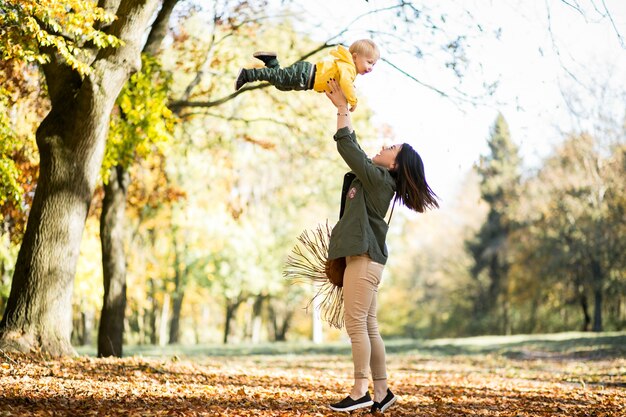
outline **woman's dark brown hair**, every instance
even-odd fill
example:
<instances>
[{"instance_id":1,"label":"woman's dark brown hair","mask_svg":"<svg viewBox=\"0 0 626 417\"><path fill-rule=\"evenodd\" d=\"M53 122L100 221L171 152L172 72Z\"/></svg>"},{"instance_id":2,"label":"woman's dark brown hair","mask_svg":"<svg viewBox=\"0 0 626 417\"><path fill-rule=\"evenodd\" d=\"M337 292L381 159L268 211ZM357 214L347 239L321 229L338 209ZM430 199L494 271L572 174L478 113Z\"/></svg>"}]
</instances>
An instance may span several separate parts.
<instances>
[{"instance_id":1,"label":"woman's dark brown hair","mask_svg":"<svg viewBox=\"0 0 626 417\"><path fill-rule=\"evenodd\" d=\"M437 196L431 189L426 181L423 162L419 154L408 144L404 143L397 155L395 161L396 165L394 170L390 172L395 177L397 186L395 200L400 202L411 209L421 213L428 209L438 208Z\"/></svg>"}]
</instances>

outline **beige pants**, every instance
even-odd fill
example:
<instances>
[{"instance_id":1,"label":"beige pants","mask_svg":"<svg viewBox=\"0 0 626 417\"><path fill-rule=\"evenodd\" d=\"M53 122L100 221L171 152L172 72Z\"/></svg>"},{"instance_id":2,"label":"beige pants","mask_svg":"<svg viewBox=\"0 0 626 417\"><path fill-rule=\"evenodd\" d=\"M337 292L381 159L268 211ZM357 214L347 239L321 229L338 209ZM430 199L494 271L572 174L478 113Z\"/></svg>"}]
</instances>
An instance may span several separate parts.
<instances>
[{"instance_id":1,"label":"beige pants","mask_svg":"<svg viewBox=\"0 0 626 417\"><path fill-rule=\"evenodd\" d=\"M373 380L382 380L387 379L385 346L379 332L377 320L377 294L384 266L371 260L366 254L359 256L350 256L346 258L346 269L344 275L344 284L343 289L345 313L345 326L351 341L355 379L367 379L370 368Z\"/></svg>"}]
</instances>

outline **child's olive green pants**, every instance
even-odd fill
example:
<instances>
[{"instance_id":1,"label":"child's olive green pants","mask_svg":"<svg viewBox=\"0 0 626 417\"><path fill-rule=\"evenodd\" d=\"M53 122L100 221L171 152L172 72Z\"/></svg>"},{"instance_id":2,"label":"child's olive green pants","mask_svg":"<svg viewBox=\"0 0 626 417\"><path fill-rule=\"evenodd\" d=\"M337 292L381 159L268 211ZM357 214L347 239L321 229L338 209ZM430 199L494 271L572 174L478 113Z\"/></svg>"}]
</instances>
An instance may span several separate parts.
<instances>
[{"instance_id":1,"label":"child's olive green pants","mask_svg":"<svg viewBox=\"0 0 626 417\"><path fill-rule=\"evenodd\" d=\"M250 69L245 69L244 72L246 82L261 81L267 81L278 89L283 91L300 90L308 90L313 88L315 77L315 65L305 61L299 61L288 67L280 68L279 66Z\"/></svg>"},{"instance_id":2,"label":"child's olive green pants","mask_svg":"<svg viewBox=\"0 0 626 417\"><path fill-rule=\"evenodd\" d=\"M378 287L381 281L384 265L373 261L365 254L358 256L346 256L346 269L344 274L343 289L346 329L351 340L355 379L367 379L370 368L373 380L383 380L387 378L386 369L386 356L384 343L379 332L377 320L377 301Z\"/></svg>"}]
</instances>

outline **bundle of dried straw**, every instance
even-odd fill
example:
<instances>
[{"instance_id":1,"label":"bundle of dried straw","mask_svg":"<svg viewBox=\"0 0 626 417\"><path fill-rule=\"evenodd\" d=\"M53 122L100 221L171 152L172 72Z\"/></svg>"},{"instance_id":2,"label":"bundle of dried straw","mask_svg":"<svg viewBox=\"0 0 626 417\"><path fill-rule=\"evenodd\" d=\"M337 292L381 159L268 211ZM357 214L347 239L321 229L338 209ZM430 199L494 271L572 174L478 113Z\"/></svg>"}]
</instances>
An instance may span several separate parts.
<instances>
[{"instance_id":1,"label":"bundle of dried straw","mask_svg":"<svg viewBox=\"0 0 626 417\"><path fill-rule=\"evenodd\" d=\"M320 298L320 307L322 319L340 330L344 324L343 293L343 288L332 283L326 274L326 265L330 236L332 231L327 222L318 226L313 230L306 230L297 238L298 242L294 247L291 254L287 258L283 274L285 278L297 283L312 283L315 289L315 294L306 306L308 310L315 299Z\"/></svg>"}]
</instances>

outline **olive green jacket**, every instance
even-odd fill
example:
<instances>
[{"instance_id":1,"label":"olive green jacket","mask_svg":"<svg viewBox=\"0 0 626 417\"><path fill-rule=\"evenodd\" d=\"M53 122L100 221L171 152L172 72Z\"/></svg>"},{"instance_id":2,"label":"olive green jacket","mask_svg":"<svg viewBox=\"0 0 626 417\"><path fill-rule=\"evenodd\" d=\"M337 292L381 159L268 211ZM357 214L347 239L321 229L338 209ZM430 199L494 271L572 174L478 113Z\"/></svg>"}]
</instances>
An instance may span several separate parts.
<instances>
[{"instance_id":1,"label":"olive green jacket","mask_svg":"<svg viewBox=\"0 0 626 417\"><path fill-rule=\"evenodd\" d=\"M367 253L373 261L382 264L386 263L388 255L385 241L388 228L385 216L396 190L395 180L387 169L375 165L366 155L357 142L355 132L345 127L338 130L334 136L338 151L351 170L345 175L342 193L340 218L332 231L329 246L329 259L363 254Z\"/></svg>"}]
</instances>

